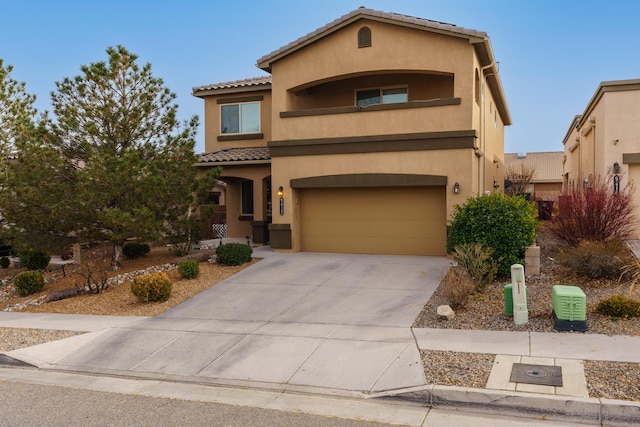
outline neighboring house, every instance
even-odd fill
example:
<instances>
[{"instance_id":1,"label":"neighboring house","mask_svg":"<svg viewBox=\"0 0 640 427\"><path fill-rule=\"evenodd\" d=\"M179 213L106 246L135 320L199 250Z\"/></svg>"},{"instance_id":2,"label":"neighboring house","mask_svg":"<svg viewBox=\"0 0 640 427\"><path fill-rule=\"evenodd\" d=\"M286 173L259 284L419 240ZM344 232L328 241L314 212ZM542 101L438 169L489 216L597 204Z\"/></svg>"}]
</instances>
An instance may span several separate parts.
<instances>
[{"instance_id":1,"label":"neighboring house","mask_svg":"<svg viewBox=\"0 0 640 427\"><path fill-rule=\"evenodd\" d=\"M259 59L257 65L270 76L194 88L193 95L205 100L205 154L201 155L199 167L223 166L221 179L227 182L227 212L228 236L237 237L252 234L255 242L269 242L275 250L426 255L446 254L446 226L456 205L477 194L501 190L504 179L504 128L511 120L488 34L435 21L360 8Z\"/></svg>"},{"instance_id":2,"label":"neighboring house","mask_svg":"<svg viewBox=\"0 0 640 427\"><path fill-rule=\"evenodd\" d=\"M519 153L505 153L504 160L506 169L512 168L516 170L520 169L521 165L534 170L533 176L524 194L528 195L531 201L555 201L562 191L563 179L563 158L564 154L561 150L556 152L543 152Z\"/></svg>"},{"instance_id":3,"label":"neighboring house","mask_svg":"<svg viewBox=\"0 0 640 427\"><path fill-rule=\"evenodd\" d=\"M640 78L631 80L607 81L601 83L585 109L582 115L575 116L563 140L564 149L563 176L564 185L579 185L588 186L589 180L597 176L610 181L612 188L623 188L631 182L636 188L634 199L635 206L640 210L640 192L636 190L640 184L640 145L639 141L640 129Z\"/></svg>"}]
</instances>

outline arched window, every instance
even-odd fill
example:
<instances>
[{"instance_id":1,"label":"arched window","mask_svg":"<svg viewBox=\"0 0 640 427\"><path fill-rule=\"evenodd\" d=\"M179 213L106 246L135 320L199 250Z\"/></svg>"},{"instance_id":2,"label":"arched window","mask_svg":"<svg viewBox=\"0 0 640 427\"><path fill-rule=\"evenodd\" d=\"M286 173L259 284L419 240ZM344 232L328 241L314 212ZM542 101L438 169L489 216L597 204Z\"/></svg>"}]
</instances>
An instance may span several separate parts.
<instances>
[{"instance_id":1,"label":"arched window","mask_svg":"<svg viewBox=\"0 0 640 427\"><path fill-rule=\"evenodd\" d=\"M372 41L371 32L370 28L366 27L362 27L358 32L358 48L372 47Z\"/></svg>"}]
</instances>

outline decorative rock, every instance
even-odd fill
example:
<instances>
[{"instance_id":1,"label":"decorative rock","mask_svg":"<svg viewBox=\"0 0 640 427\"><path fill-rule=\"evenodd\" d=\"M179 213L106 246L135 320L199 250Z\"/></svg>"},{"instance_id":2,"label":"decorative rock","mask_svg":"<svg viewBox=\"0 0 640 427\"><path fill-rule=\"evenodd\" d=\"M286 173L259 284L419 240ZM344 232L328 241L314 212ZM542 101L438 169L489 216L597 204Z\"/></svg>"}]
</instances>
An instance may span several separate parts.
<instances>
[{"instance_id":1,"label":"decorative rock","mask_svg":"<svg viewBox=\"0 0 640 427\"><path fill-rule=\"evenodd\" d=\"M47 296L45 302L56 301L73 297L78 294L78 288L66 288L68 289L63 289L50 292Z\"/></svg>"},{"instance_id":2,"label":"decorative rock","mask_svg":"<svg viewBox=\"0 0 640 427\"><path fill-rule=\"evenodd\" d=\"M448 320L453 320L455 317L455 313L449 305L441 305L437 307L437 312L438 316L446 318Z\"/></svg>"}]
</instances>

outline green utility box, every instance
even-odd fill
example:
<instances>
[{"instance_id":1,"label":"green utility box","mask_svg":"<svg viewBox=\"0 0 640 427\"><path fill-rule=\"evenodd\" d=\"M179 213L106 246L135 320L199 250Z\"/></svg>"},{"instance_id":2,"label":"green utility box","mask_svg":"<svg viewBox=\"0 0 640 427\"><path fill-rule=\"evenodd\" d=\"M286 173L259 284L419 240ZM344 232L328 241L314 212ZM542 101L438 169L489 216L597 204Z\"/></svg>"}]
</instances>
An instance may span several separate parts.
<instances>
[{"instance_id":1,"label":"green utility box","mask_svg":"<svg viewBox=\"0 0 640 427\"><path fill-rule=\"evenodd\" d=\"M514 304L513 303L513 295L512 284L508 284L504 286L504 315L507 316L513 315ZM525 284L525 290L528 302L529 295L529 291Z\"/></svg>"},{"instance_id":2,"label":"green utility box","mask_svg":"<svg viewBox=\"0 0 640 427\"><path fill-rule=\"evenodd\" d=\"M556 330L565 331L587 331L586 318L586 296L580 287L574 286L554 285L552 289L552 303L555 322L554 326Z\"/></svg>"}]
</instances>

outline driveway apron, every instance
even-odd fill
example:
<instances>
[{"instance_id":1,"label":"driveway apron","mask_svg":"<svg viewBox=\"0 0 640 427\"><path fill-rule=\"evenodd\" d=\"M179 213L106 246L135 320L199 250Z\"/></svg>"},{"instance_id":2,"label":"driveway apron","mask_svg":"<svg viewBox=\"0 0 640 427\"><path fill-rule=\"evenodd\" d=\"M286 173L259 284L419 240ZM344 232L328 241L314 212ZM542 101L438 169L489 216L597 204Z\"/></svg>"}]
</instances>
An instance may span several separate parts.
<instances>
[{"instance_id":1,"label":"driveway apron","mask_svg":"<svg viewBox=\"0 0 640 427\"><path fill-rule=\"evenodd\" d=\"M410 328L416 317L435 290L450 264L445 257L388 256L314 253L273 254L162 315L106 330L57 360L47 362L56 368L134 375L161 375L198 381L231 384L271 383L270 387L297 386L328 388L368 393L424 385L425 381L419 352Z\"/></svg>"}]
</instances>

